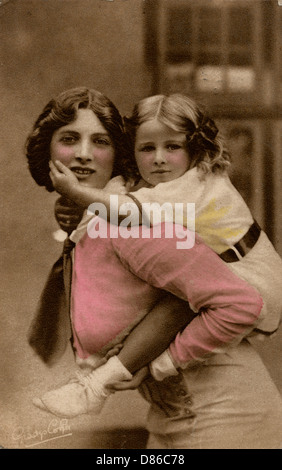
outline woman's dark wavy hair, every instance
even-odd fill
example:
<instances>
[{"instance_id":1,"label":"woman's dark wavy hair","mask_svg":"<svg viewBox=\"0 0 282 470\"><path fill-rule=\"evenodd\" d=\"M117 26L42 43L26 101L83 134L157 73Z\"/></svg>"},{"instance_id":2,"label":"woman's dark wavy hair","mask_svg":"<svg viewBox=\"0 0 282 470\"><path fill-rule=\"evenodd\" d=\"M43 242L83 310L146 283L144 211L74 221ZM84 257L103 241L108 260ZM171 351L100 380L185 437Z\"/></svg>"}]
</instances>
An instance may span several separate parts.
<instances>
[{"instance_id":1,"label":"woman's dark wavy hair","mask_svg":"<svg viewBox=\"0 0 282 470\"><path fill-rule=\"evenodd\" d=\"M49 175L50 147L53 134L58 129L72 122L76 119L78 109L90 109L93 111L109 134L115 151L115 158L112 176L122 175L127 179L133 175L135 166L130 157L129 159L129 149L121 115L113 103L103 94L93 89L89 89L85 87L78 87L66 91L62 93L56 98L51 100L45 107L34 124L33 129L26 141L26 156L28 161L28 165L31 175L39 186L44 186L51 193L54 189Z\"/></svg>"},{"instance_id":2,"label":"woman's dark wavy hair","mask_svg":"<svg viewBox=\"0 0 282 470\"><path fill-rule=\"evenodd\" d=\"M187 149L191 160L191 167L199 167L206 173L210 172L223 171L230 165L230 156L226 149L223 138L219 136L217 127L212 119L207 116L199 107L194 100L182 94L176 93L168 96L162 95L155 95L141 100L134 108L131 116L124 119L125 127L131 147L130 155L134 155L134 144L138 127L143 123L155 118L165 125L174 130L186 134Z\"/></svg>"}]
</instances>

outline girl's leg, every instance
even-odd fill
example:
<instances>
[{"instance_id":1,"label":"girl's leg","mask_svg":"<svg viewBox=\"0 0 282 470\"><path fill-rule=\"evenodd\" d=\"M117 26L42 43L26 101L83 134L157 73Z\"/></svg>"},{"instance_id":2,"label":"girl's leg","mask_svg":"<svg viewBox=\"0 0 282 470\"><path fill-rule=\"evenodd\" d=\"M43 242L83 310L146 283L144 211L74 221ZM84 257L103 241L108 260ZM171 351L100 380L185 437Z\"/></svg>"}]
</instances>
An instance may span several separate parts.
<instances>
[{"instance_id":1,"label":"girl's leg","mask_svg":"<svg viewBox=\"0 0 282 470\"><path fill-rule=\"evenodd\" d=\"M124 342L123 347L118 355L119 359L126 368L133 374L138 370L147 365L164 351L174 339L177 333L185 327L196 315L190 308L188 303L168 293L164 293L164 295L158 303L154 307L131 332Z\"/></svg>"}]
</instances>

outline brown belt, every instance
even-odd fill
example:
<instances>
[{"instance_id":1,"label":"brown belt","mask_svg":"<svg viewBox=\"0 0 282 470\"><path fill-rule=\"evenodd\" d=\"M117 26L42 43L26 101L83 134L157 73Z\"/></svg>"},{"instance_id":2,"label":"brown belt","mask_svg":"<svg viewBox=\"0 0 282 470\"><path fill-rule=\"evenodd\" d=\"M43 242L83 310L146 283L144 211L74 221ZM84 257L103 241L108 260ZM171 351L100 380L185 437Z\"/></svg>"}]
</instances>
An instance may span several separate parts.
<instances>
[{"instance_id":1,"label":"brown belt","mask_svg":"<svg viewBox=\"0 0 282 470\"><path fill-rule=\"evenodd\" d=\"M254 222L251 226L248 231L234 246L243 258L252 248L253 248L257 241L261 233L261 229L257 223L258 222ZM228 263L239 261L240 259L234 250L230 248L219 255L222 260Z\"/></svg>"}]
</instances>

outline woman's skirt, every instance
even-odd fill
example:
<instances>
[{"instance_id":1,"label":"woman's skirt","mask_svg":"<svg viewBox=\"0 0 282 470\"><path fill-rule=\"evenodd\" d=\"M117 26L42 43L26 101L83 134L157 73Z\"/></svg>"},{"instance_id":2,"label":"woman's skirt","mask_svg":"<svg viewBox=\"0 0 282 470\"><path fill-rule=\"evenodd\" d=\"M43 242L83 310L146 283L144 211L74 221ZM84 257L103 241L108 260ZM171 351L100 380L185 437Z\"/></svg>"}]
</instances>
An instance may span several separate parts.
<instances>
[{"instance_id":1,"label":"woman's skirt","mask_svg":"<svg viewBox=\"0 0 282 470\"><path fill-rule=\"evenodd\" d=\"M227 352L216 354L198 365L181 371L178 376L170 377L158 383L151 378L145 381L140 388L140 392L151 404L148 415L148 430L150 434L147 449L282 449L282 401L281 396L260 357L248 340L244 340L238 346L230 348Z\"/></svg>"}]
</instances>

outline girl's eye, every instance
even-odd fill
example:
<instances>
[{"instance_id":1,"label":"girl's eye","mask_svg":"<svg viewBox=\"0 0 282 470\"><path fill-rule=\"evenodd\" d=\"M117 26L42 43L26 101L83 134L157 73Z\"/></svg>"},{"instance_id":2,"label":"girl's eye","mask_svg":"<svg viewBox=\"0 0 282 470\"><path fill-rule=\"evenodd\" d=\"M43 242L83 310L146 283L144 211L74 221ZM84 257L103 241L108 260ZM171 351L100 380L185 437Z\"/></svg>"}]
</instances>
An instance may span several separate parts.
<instances>
[{"instance_id":1,"label":"girl's eye","mask_svg":"<svg viewBox=\"0 0 282 470\"><path fill-rule=\"evenodd\" d=\"M142 152L150 152L154 151L154 147L149 145L147 146L141 147L139 151Z\"/></svg>"},{"instance_id":2,"label":"girl's eye","mask_svg":"<svg viewBox=\"0 0 282 470\"><path fill-rule=\"evenodd\" d=\"M170 150L177 150L181 148L181 145L177 144L169 144L168 146L167 144L167 149Z\"/></svg>"}]
</instances>

